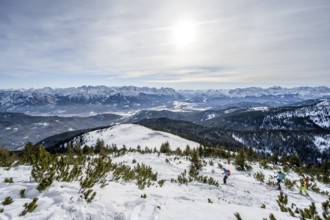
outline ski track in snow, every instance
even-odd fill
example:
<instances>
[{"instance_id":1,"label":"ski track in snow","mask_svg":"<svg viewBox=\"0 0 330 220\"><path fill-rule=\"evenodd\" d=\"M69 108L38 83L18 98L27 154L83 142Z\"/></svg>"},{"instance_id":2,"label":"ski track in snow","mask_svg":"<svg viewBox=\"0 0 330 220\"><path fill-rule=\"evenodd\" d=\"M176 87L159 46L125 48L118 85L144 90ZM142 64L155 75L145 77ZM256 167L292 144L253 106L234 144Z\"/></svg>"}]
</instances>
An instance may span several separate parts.
<instances>
[{"instance_id":1,"label":"ski track in snow","mask_svg":"<svg viewBox=\"0 0 330 220\"><path fill-rule=\"evenodd\" d=\"M121 162L131 166L136 166L132 162L133 158L139 163L144 163L151 166L154 172L158 172L158 180L165 179L166 181L163 187L153 186L140 190L134 182L111 182L102 189L97 185L93 188L97 193L92 203L88 204L79 196L79 182L54 182L50 188L40 193L36 189L37 184L30 178L31 166L20 166L6 170L0 167L0 201L3 201L6 196L10 196L14 199L13 203L7 206L0 205L0 207L6 209L0 215L0 220L15 219L57 219L94 219L98 220L105 219L126 220L157 219L230 219L235 220L234 212L239 212L243 219L260 219L268 217L271 212L278 219L296 219L289 216L289 214L280 212L276 199L280 192L253 178L253 173L261 171L265 174L267 182L269 176L274 176L277 170L261 170L258 165L253 165L252 172L244 172L236 171L233 165L225 164L227 160L214 159L214 166L208 165L202 168L200 175L211 176L220 182L220 187L193 182L187 185L176 183L171 183L171 178L177 179L178 175L184 171L189 169L190 161L182 157L178 160L174 160L174 156L151 154L130 153L113 159L115 163ZM300 208L308 207L312 201L308 198L299 194L298 189L288 190L282 185L283 191L288 197L290 206L293 202ZM36 212L26 214L25 218L18 218L19 213L23 211L24 203L31 202L34 197L38 197ZM220 163L231 170L231 174L228 180L228 185L222 185L222 169L217 168L216 163ZM325 201L327 197L315 193L309 192L319 211L321 211L321 202ZM18 192L22 189L26 189L26 198L21 199ZM4 183L3 179L13 177L14 183ZM296 174L288 173L286 178L297 179ZM318 184L323 191L327 188L323 184ZM266 209L259 208L262 204L266 204ZM144 194L148 195L146 199L140 197ZM166 158L170 160L170 164L165 162ZM208 203L209 198L214 203Z\"/></svg>"}]
</instances>

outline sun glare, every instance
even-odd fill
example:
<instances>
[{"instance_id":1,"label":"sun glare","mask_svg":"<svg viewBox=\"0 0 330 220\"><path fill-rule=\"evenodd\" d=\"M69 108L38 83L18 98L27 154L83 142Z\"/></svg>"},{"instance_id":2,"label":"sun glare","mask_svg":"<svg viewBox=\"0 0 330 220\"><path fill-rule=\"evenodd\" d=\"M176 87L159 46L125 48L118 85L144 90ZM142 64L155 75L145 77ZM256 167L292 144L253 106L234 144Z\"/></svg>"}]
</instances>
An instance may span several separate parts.
<instances>
[{"instance_id":1,"label":"sun glare","mask_svg":"<svg viewBox=\"0 0 330 220\"><path fill-rule=\"evenodd\" d=\"M174 26L172 30L172 42L176 45L180 47L186 47L192 44L194 40L195 34L195 28L193 22L183 21Z\"/></svg>"}]
</instances>

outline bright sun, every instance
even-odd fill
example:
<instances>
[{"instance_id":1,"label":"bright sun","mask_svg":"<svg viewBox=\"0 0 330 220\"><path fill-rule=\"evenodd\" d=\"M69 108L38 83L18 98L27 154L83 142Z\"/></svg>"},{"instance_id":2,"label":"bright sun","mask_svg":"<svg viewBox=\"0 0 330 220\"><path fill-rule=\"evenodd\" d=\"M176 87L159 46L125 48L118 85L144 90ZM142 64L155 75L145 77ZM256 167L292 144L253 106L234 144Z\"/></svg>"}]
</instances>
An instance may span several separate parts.
<instances>
[{"instance_id":1,"label":"bright sun","mask_svg":"<svg viewBox=\"0 0 330 220\"><path fill-rule=\"evenodd\" d=\"M186 47L190 45L191 45L194 40L195 34L195 28L193 23L188 21L183 21L174 26L173 25L172 34L172 42L176 45L180 47Z\"/></svg>"}]
</instances>

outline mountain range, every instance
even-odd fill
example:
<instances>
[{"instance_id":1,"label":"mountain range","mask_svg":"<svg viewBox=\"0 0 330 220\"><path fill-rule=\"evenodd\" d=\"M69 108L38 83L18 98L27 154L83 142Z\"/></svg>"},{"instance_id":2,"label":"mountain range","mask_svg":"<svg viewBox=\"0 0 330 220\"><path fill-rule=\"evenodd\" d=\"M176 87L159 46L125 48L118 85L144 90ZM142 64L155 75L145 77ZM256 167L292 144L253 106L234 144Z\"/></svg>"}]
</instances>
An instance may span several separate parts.
<instances>
[{"instance_id":1,"label":"mountain range","mask_svg":"<svg viewBox=\"0 0 330 220\"><path fill-rule=\"evenodd\" d=\"M57 150L88 132L105 129L119 123L139 124L155 130L168 132L177 135L204 145L221 145L233 150L243 147L252 147L262 154L270 154L276 151L289 154L297 153L302 160L309 163L315 163L330 157L330 103L329 99L330 89L326 87L306 87L290 88L272 87L267 89L253 88L226 90L209 90L205 91L177 90L166 88L157 89L153 88L123 87L85 86L78 88L58 89L0 90L1 111L0 116L0 146L13 150L20 149L26 142L30 141L35 144L43 144L50 149Z\"/></svg>"},{"instance_id":2,"label":"mountain range","mask_svg":"<svg viewBox=\"0 0 330 220\"><path fill-rule=\"evenodd\" d=\"M126 86L122 87L90 86L81 86L83 87L56 89L51 88L35 89L0 90L0 112L18 112L35 115L87 115L95 113L100 113L115 112L148 109L152 108L163 109L178 111L187 111L204 109L217 109L230 106L244 105L283 106L311 99L330 98L330 88L326 87L307 87L285 88L279 87L261 88L253 87L247 88L212 90L176 90L169 88L162 88L158 89L154 88Z\"/></svg>"}]
</instances>

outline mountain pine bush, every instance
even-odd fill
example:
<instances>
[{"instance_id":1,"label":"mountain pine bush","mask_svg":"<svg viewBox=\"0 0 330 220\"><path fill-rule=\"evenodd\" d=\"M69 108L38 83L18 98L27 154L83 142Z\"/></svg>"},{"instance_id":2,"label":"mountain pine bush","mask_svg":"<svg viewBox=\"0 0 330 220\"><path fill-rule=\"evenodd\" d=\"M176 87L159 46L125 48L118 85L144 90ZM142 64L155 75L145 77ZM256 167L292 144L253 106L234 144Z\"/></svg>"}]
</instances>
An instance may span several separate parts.
<instances>
[{"instance_id":1,"label":"mountain pine bush","mask_svg":"<svg viewBox=\"0 0 330 220\"><path fill-rule=\"evenodd\" d=\"M271 168L268 164L268 160L264 159L263 159L259 161L260 168L265 169L271 169Z\"/></svg>"},{"instance_id":2,"label":"mountain pine bush","mask_svg":"<svg viewBox=\"0 0 330 220\"><path fill-rule=\"evenodd\" d=\"M275 214L270 213L269 218L271 220L276 220L276 219L274 215Z\"/></svg>"},{"instance_id":3,"label":"mountain pine bush","mask_svg":"<svg viewBox=\"0 0 330 220\"><path fill-rule=\"evenodd\" d=\"M110 171L113 167L113 166L112 162L110 158L105 159L99 158L101 157L97 157L87 162L87 166L85 170L85 175L80 180L80 184L81 188L80 190L84 195L84 197L89 204L93 199L95 197L94 193L90 194L91 193L90 188L92 188L96 183L100 183L103 187L106 182L105 178ZM86 191L85 193L86 189L88 189L87 192Z\"/></svg>"},{"instance_id":4,"label":"mountain pine bush","mask_svg":"<svg viewBox=\"0 0 330 220\"><path fill-rule=\"evenodd\" d=\"M17 162L18 158L14 153L8 150L1 148L0 149L0 167L6 167L10 168L11 167Z\"/></svg>"},{"instance_id":5,"label":"mountain pine bush","mask_svg":"<svg viewBox=\"0 0 330 220\"><path fill-rule=\"evenodd\" d=\"M94 190L90 189L86 190L88 191L83 192L84 199L85 199L87 203L91 203L94 198L95 198L96 194L97 193L92 191Z\"/></svg>"},{"instance_id":6,"label":"mountain pine bush","mask_svg":"<svg viewBox=\"0 0 330 220\"><path fill-rule=\"evenodd\" d=\"M37 150L33 150L29 155L31 159L32 163L32 167L31 176L39 183L37 187L38 191L42 191L44 190L51 185L53 181L55 176L56 170L53 164L53 158L42 146L38 146L40 147L37 147Z\"/></svg>"},{"instance_id":7,"label":"mountain pine bush","mask_svg":"<svg viewBox=\"0 0 330 220\"><path fill-rule=\"evenodd\" d=\"M23 190L20 190L20 198L25 198L25 189L21 189Z\"/></svg>"},{"instance_id":8,"label":"mountain pine bush","mask_svg":"<svg viewBox=\"0 0 330 220\"><path fill-rule=\"evenodd\" d=\"M5 197L4 201L1 203L5 206L6 205L11 205L9 204L13 203L14 200L9 196L7 197Z\"/></svg>"},{"instance_id":9,"label":"mountain pine bush","mask_svg":"<svg viewBox=\"0 0 330 220\"><path fill-rule=\"evenodd\" d=\"M164 179L162 179L158 181L158 184L161 188L163 186L166 180Z\"/></svg>"},{"instance_id":10,"label":"mountain pine bush","mask_svg":"<svg viewBox=\"0 0 330 220\"><path fill-rule=\"evenodd\" d=\"M13 178L12 177L10 178L5 178L4 183L13 183Z\"/></svg>"},{"instance_id":11,"label":"mountain pine bush","mask_svg":"<svg viewBox=\"0 0 330 220\"><path fill-rule=\"evenodd\" d=\"M295 183L288 178L287 177L284 181L284 185L289 189L291 190L291 188L292 190L295 185Z\"/></svg>"},{"instance_id":12,"label":"mountain pine bush","mask_svg":"<svg viewBox=\"0 0 330 220\"><path fill-rule=\"evenodd\" d=\"M261 182L264 182L265 176L262 172L258 172L253 175L255 179Z\"/></svg>"},{"instance_id":13,"label":"mountain pine bush","mask_svg":"<svg viewBox=\"0 0 330 220\"><path fill-rule=\"evenodd\" d=\"M280 195L279 195L277 200L276 200L279 206L281 211L283 212L287 212L288 210L289 209L285 206L288 204L288 199L287 195L284 195L283 192L280 192Z\"/></svg>"},{"instance_id":14,"label":"mountain pine bush","mask_svg":"<svg viewBox=\"0 0 330 220\"><path fill-rule=\"evenodd\" d=\"M242 220L242 219L239 213L237 211L236 213L234 213L235 218L236 216L236 220Z\"/></svg>"},{"instance_id":15,"label":"mountain pine bush","mask_svg":"<svg viewBox=\"0 0 330 220\"><path fill-rule=\"evenodd\" d=\"M21 212L19 216L23 216L27 214L28 212L31 213L36 209L38 205L36 203L38 199L39 198L34 198L32 202L30 203L25 203L24 206L25 209Z\"/></svg>"},{"instance_id":16,"label":"mountain pine bush","mask_svg":"<svg viewBox=\"0 0 330 220\"><path fill-rule=\"evenodd\" d=\"M322 211L323 209L322 215L324 219L330 219L330 197L328 200L322 203Z\"/></svg>"},{"instance_id":17,"label":"mountain pine bush","mask_svg":"<svg viewBox=\"0 0 330 220\"><path fill-rule=\"evenodd\" d=\"M177 181L181 184L186 184L187 185L189 181L190 180L186 177L186 173L185 172L181 173L177 178Z\"/></svg>"},{"instance_id":18,"label":"mountain pine bush","mask_svg":"<svg viewBox=\"0 0 330 220\"><path fill-rule=\"evenodd\" d=\"M142 163L140 166L139 162L133 169L136 175L135 177L137 181L139 189L144 189L146 185L147 186L149 187L151 185L151 181L153 181L153 182L157 181L157 173L153 173L152 168Z\"/></svg>"}]
</instances>

